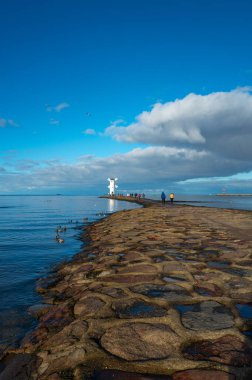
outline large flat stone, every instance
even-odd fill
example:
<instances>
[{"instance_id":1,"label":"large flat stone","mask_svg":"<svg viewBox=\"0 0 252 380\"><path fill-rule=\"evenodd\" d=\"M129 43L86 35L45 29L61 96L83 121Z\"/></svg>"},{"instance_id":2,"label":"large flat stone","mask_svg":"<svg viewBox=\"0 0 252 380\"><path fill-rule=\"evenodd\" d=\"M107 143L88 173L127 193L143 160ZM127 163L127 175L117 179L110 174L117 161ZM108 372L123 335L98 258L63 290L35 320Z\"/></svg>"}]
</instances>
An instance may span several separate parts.
<instances>
[{"instance_id":1,"label":"large flat stone","mask_svg":"<svg viewBox=\"0 0 252 380\"><path fill-rule=\"evenodd\" d=\"M217 302L213 301L207 301L196 304L190 305L180 305L176 307L181 312L181 319L183 326L192 330L200 331L211 330L209 331L219 330L231 327L235 324L233 318L231 311L223 305Z\"/></svg>"},{"instance_id":2,"label":"large flat stone","mask_svg":"<svg viewBox=\"0 0 252 380\"><path fill-rule=\"evenodd\" d=\"M117 327L108 329L101 339L101 343L102 347L112 354L128 361L148 360L155 359L161 359L169 357L173 349L173 344L179 337L171 330L169 326L162 324L138 323L126 323Z\"/></svg>"},{"instance_id":3,"label":"large flat stone","mask_svg":"<svg viewBox=\"0 0 252 380\"><path fill-rule=\"evenodd\" d=\"M91 316L98 312L105 304L102 300L96 297L86 297L75 304L74 308L74 312L75 316L79 316L86 317Z\"/></svg>"},{"instance_id":4,"label":"large flat stone","mask_svg":"<svg viewBox=\"0 0 252 380\"><path fill-rule=\"evenodd\" d=\"M150 284L145 284L141 285L137 285L133 287L130 288L130 290L136 293L142 294L153 298L163 298L169 300L182 300L187 298L191 295L190 294L187 290L180 286L175 284L160 285Z\"/></svg>"},{"instance_id":5,"label":"large flat stone","mask_svg":"<svg viewBox=\"0 0 252 380\"><path fill-rule=\"evenodd\" d=\"M200 281L198 284L194 286L195 291L199 294L205 296L222 296L223 293L221 289L215 284L211 283L206 283L204 282L200 283Z\"/></svg>"},{"instance_id":6,"label":"large flat stone","mask_svg":"<svg viewBox=\"0 0 252 380\"><path fill-rule=\"evenodd\" d=\"M142 318L159 317L164 316L167 312L167 310L159 306L154 304L148 303L140 299L130 299L132 300L114 302L112 305L112 309L116 312L116 315L120 318Z\"/></svg>"}]
</instances>

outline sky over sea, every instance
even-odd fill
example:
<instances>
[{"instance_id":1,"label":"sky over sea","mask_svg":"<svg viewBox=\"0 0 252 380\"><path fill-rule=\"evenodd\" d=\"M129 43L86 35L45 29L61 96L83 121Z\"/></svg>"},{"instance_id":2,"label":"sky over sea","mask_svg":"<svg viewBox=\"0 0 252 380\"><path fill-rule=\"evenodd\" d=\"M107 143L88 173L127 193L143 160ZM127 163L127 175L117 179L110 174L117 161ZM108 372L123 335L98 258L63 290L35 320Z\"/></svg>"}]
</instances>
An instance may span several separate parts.
<instances>
[{"instance_id":1,"label":"sky over sea","mask_svg":"<svg viewBox=\"0 0 252 380\"><path fill-rule=\"evenodd\" d=\"M107 177L119 177L119 191L173 191L181 193L252 193L252 1L247 0L9 0L0 0L0 194L98 194L107 192Z\"/></svg>"}]
</instances>

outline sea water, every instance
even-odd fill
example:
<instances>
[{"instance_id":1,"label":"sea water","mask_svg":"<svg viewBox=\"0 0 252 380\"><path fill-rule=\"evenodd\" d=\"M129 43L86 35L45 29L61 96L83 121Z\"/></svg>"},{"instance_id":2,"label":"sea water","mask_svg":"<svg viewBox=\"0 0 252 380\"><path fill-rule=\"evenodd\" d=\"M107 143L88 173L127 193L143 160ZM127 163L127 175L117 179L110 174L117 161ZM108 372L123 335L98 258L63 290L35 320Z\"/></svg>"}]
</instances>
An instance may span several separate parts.
<instances>
[{"instance_id":1,"label":"sea water","mask_svg":"<svg viewBox=\"0 0 252 380\"><path fill-rule=\"evenodd\" d=\"M82 231L81 227L100 219L108 214L124 209L129 209L141 207L133 203L123 202L95 197L81 196L0 196L0 292L1 296L0 309L0 350L8 346L14 346L18 344L26 332L34 327L36 322L27 311L29 307L42 301L40 296L35 291L36 282L39 278L47 276L55 265L69 259L75 254L79 252L83 243L79 238ZM55 238L59 226L66 230L59 233L65 243L59 244Z\"/></svg>"},{"instance_id":2,"label":"sea water","mask_svg":"<svg viewBox=\"0 0 252 380\"><path fill-rule=\"evenodd\" d=\"M213 207L229 209L248 210L252 210L252 196L227 196L207 195L175 194L175 201L177 201L181 204L186 204L194 206L200 206ZM145 195L149 198L161 200L161 191L160 194L154 193L156 194L151 194ZM166 193L168 203L169 201L169 192Z\"/></svg>"}]
</instances>

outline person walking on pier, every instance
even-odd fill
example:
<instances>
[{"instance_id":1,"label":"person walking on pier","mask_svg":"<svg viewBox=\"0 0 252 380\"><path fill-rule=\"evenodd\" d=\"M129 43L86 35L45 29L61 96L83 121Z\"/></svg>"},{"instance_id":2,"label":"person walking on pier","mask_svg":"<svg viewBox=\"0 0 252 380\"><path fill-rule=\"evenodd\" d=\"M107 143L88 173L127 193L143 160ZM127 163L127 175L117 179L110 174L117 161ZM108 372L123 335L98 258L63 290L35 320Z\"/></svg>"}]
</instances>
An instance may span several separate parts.
<instances>
[{"instance_id":1,"label":"person walking on pier","mask_svg":"<svg viewBox=\"0 0 252 380\"><path fill-rule=\"evenodd\" d=\"M166 196L164 192L162 192L161 195L162 204L165 204Z\"/></svg>"},{"instance_id":2,"label":"person walking on pier","mask_svg":"<svg viewBox=\"0 0 252 380\"><path fill-rule=\"evenodd\" d=\"M170 200L171 204L173 204L174 198L174 193L170 193Z\"/></svg>"}]
</instances>

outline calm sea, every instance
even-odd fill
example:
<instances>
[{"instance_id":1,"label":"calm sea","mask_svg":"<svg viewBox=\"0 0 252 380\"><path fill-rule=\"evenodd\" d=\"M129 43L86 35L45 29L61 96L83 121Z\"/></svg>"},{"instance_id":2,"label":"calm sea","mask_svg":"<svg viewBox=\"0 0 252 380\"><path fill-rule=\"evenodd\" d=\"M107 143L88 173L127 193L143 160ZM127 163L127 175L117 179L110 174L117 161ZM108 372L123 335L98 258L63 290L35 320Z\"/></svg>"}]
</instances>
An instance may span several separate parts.
<instances>
[{"instance_id":1,"label":"calm sea","mask_svg":"<svg viewBox=\"0 0 252 380\"><path fill-rule=\"evenodd\" d=\"M130 203L84 196L0 196L0 292L1 296L0 309L0 350L9 345L16 345L28 330L34 327L36 322L29 314L27 310L31 305L41 302L41 298L35 291L36 280L47 275L56 264L69 259L78 252L83 244L78 238L81 232L80 227L103 217L107 214L124 209L136 208L140 206ZM60 236L64 239L64 243L60 244L55 240L56 228L60 225L67 228L65 232L61 232ZM88 221L83 219L88 217Z\"/></svg>"},{"instance_id":2,"label":"calm sea","mask_svg":"<svg viewBox=\"0 0 252 380\"><path fill-rule=\"evenodd\" d=\"M187 195L175 194L175 200L187 204L197 206L202 206L233 209L246 210L252 210L252 196L227 196L205 195ZM160 194L148 194L148 197L155 199L160 199ZM169 198L169 194L167 193L167 197Z\"/></svg>"},{"instance_id":3,"label":"calm sea","mask_svg":"<svg viewBox=\"0 0 252 380\"><path fill-rule=\"evenodd\" d=\"M106 214L125 209L138 208L136 204L84 196L0 196L0 292L1 296L0 311L0 349L9 345L16 345L28 330L34 327L36 322L29 314L27 310L31 305L41 302L41 298L35 291L36 280L41 277L45 277L56 264L69 259L80 250L83 243L78 239L81 231L79 227L104 217ZM252 197L228 197L180 195L175 194L175 199L194 205L201 205L213 207L241 209L246 210L252 210ZM60 244L55 240L56 229L59 225L67 227L66 231L59 234L64 240L64 244ZM159 195L148 196L159 200Z\"/></svg>"}]
</instances>

